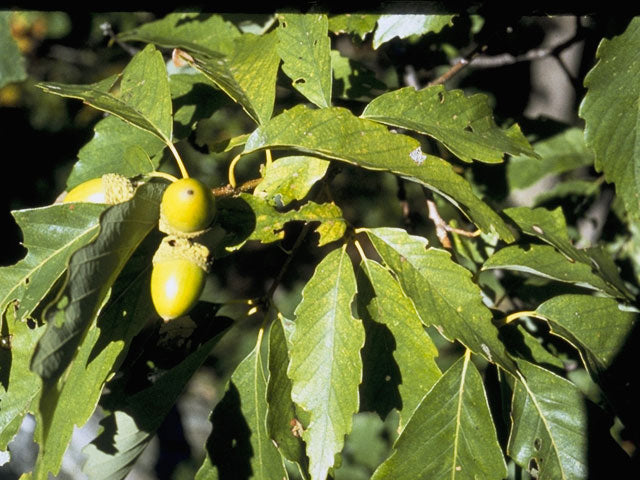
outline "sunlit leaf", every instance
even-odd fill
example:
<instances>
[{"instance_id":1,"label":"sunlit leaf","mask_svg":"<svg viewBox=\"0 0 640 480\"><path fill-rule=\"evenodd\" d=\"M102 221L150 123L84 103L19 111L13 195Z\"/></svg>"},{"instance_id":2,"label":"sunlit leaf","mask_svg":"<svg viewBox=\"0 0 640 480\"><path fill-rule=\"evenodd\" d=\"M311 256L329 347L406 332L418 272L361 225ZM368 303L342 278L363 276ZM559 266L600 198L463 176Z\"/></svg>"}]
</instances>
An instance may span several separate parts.
<instances>
[{"instance_id":1,"label":"sunlit leaf","mask_svg":"<svg viewBox=\"0 0 640 480\"><path fill-rule=\"evenodd\" d=\"M392 456L381 465L373 475L372 480L380 480L393 478L422 480L433 479L474 479L500 480L506 477L507 469L490 412L480 374L467 355L451 366L423 399L395 444Z\"/></svg>"},{"instance_id":2,"label":"sunlit leaf","mask_svg":"<svg viewBox=\"0 0 640 480\"><path fill-rule=\"evenodd\" d=\"M123 41L141 41L169 48L184 48L194 45L225 54L230 53L233 49L233 40L241 35L238 29L230 22L224 20L220 15L199 13L179 12L169 14L160 20L146 23L134 29L120 33L117 37Z\"/></svg>"},{"instance_id":3,"label":"sunlit leaf","mask_svg":"<svg viewBox=\"0 0 640 480\"><path fill-rule=\"evenodd\" d=\"M587 367L596 375L604 371L609 367L627 339L638 318L638 312L626 308L614 299L584 295L560 295L546 301L537 308L536 312L548 319L551 326L551 331L572 343L580 352Z\"/></svg>"},{"instance_id":4,"label":"sunlit leaf","mask_svg":"<svg viewBox=\"0 0 640 480\"><path fill-rule=\"evenodd\" d=\"M36 343L44 331L44 327L32 325L17 319L14 308L10 305L3 315L2 338L9 342L10 348L0 348L0 451L4 451L18 431L24 417L31 409L32 402L37 396L41 388L41 382L39 377L29 369L31 355Z\"/></svg>"},{"instance_id":5,"label":"sunlit leaf","mask_svg":"<svg viewBox=\"0 0 640 480\"><path fill-rule=\"evenodd\" d=\"M244 154L267 148L292 148L304 153L309 153L326 158L344 161L367 169L389 171L425 186L443 195L466 214L483 230L497 233L507 242L513 241L513 235L500 216L476 196L468 182L453 171L451 164L437 157L423 154L419 142L408 136L389 132L387 128L375 122L356 117L347 109L335 107L314 110L301 105L284 112L253 132L245 145Z\"/></svg>"},{"instance_id":6,"label":"sunlit leaf","mask_svg":"<svg viewBox=\"0 0 640 480\"><path fill-rule=\"evenodd\" d=\"M429 15L407 14L388 14L381 15L377 22L377 28L374 34L373 41L373 48L376 49L381 45L391 40L396 37L403 39L413 35L423 35L430 32L437 33L443 28L448 25L452 25L452 20L455 15Z\"/></svg>"},{"instance_id":7,"label":"sunlit leaf","mask_svg":"<svg viewBox=\"0 0 640 480\"><path fill-rule=\"evenodd\" d=\"M290 351L291 358L288 373L293 383L292 398L302 408L310 413L310 422L303 434L310 463L309 469L312 480L325 480L328 471L334 464L334 456L343 449L345 435L351 431L353 414L358 410L358 386L362 377L362 364L359 353L364 343L364 330L361 322L352 316L351 307L356 291L355 277L349 256L344 248L332 251L318 265L313 276L303 289L301 302L296 309L296 324Z\"/></svg>"},{"instance_id":8,"label":"sunlit leaf","mask_svg":"<svg viewBox=\"0 0 640 480\"><path fill-rule=\"evenodd\" d=\"M385 263L396 275L405 293L413 302L424 325L436 325L443 335L451 340L457 339L476 353L510 371L515 371L515 365L506 352L504 346L498 338L498 332L492 321L492 315L488 308L484 306L480 289L472 280L470 272L454 262L448 252L433 248L426 248L428 240L417 236L411 236L401 229L389 228L366 229L368 236Z\"/></svg>"},{"instance_id":9,"label":"sunlit leaf","mask_svg":"<svg viewBox=\"0 0 640 480\"><path fill-rule=\"evenodd\" d=\"M134 56L122 73L119 91L117 95L106 90L104 84L100 83L89 85L75 85L49 82L37 84L44 91L65 97L77 98L82 100L93 107L113 114L125 121L155 135L165 143L171 143L173 125L171 100L166 68L162 55L153 45L148 45L145 49Z\"/></svg>"},{"instance_id":10,"label":"sunlit leaf","mask_svg":"<svg viewBox=\"0 0 640 480\"><path fill-rule=\"evenodd\" d=\"M507 451L508 455L522 467L535 475L540 480L587 479L587 418L584 398L576 386L564 379L538 366L520 360L518 365L523 374L516 383L513 395L511 416L513 420Z\"/></svg>"},{"instance_id":11,"label":"sunlit leaf","mask_svg":"<svg viewBox=\"0 0 640 480\"><path fill-rule=\"evenodd\" d=\"M98 218L106 205L80 203L75 204L54 205L40 208L13 211L13 214L22 231L24 238L23 244L28 250L26 257L14 265L0 268L0 312L3 312L10 302L17 301L16 318L22 322L33 313L66 270L70 256L77 250L92 240L99 232Z\"/></svg>"},{"instance_id":12,"label":"sunlit leaf","mask_svg":"<svg viewBox=\"0 0 640 480\"><path fill-rule=\"evenodd\" d=\"M145 184L139 187L135 195L130 201L110 207L100 218L100 232L93 242L74 253L69 264L69 273L66 286L60 295L57 305L52 307L47 315L48 321L47 329L38 343L32 362L32 368L48 383L55 381L64 371L70 362L88 329L102 305L112 285L130 257L147 235L157 224L159 213L159 205L163 187L157 184Z\"/></svg>"},{"instance_id":13,"label":"sunlit leaf","mask_svg":"<svg viewBox=\"0 0 640 480\"><path fill-rule=\"evenodd\" d=\"M407 87L384 94L373 100L364 110L361 117L412 130L431 136L440 141L453 153L461 159L467 162L474 160L492 163L501 162L505 153L514 154L536 155L516 124L508 129L501 129L495 123L486 96L479 94L466 97L461 90L447 90L440 84L417 91L412 87Z\"/></svg>"},{"instance_id":14,"label":"sunlit leaf","mask_svg":"<svg viewBox=\"0 0 640 480\"><path fill-rule=\"evenodd\" d=\"M286 223L291 221L320 222L319 226L315 229L319 236L319 247L343 237L346 228L346 224L339 207L332 203L318 204L314 202L307 202L298 209L281 212L264 200L249 194L241 194L240 196L250 207L255 217L255 226L246 240L258 240L263 243L268 243L284 239L284 227ZM244 241L239 244L228 247L236 249L243 245Z\"/></svg>"},{"instance_id":15,"label":"sunlit leaf","mask_svg":"<svg viewBox=\"0 0 640 480\"><path fill-rule=\"evenodd\" d=\"M211 415L213 430L206 447L207 456L196 476L196 480L235 478L249 478L259 480L283 479L287 477L281 456L267 433L267 385L261 352L258 344L238 366L232 376L224 396Z\"/></svg>"},{"instance_id":16,"label":"sunlit leaf","mask_svg":"<svg viewBox=\"0 0 640 480\"><path fill-rule=\"evenodd\" d=\"M295 200L301 200L307 195L314 184L324 177L329 165L328 161L308 156L291 156L278 159L266 168L264 178L254 191L254 195L268 200L272 205L283 206Z\"/></svg>"},{"instance_id":17,"label":"sunlit leaf","mask_svg":"<svg viewBox=\"0 0 640 480\"><path fill-rule=\"evenodd\" d=\"M277 15L280 23L277 30L278 40L278 53L283 61L282 70L292 81L292 86L313 103L320 107L327 107L331 105L332 78L330 53L331 43L328 34L328 17L323 14L306 14L289 13Z\"/></svg>"},{"instance_id":18,"label":"sunlit leaf","mask_svg":"<svg viewBox=\"0 0 640 480\"><path fill-rule=\"evenodd\" d=\"M365 327L367 331L367 339L362 353L364 366L364 378L361 389L364 405L365 399L375 403L376 410L384 418L392 407L396 407L400 413L401 427L404 425L424 396L440 377L441 373L435 361L438 351L427 333L413 304L389 270L372 260L366 259L361 265L361 271L366 273L369 284L359 279L358 290L359 302L363 303L372 320L380 325ZM393 402L395 394L389 389L397 389L400 396L400 405L387 405ZM367 374L370 368L371 374Z\"/></svg>"},{"instance_id":19,"label":"sunlit leaf","mask_svg":"<svg viewBox=\"0 0 640 480\"><path fill-rule=\"evenodd\" d=\"M375 29L379 15L373 14L346 13L329 17L329 22L328 26L330 31L337 34L346 33L355 34L359 36L363 41L367 34L371 32Z\"/></svg>"},{"instance_id":20,"label":"sunlit leaf","mask_svg":"<svg viewBox=\"0 0 640 480\"><path fill-rule=\"evenodd\" d=\"M245 34L235 40L233 51L227 56L214 52L205 53L199 52L191 52L193 60L192 65L200 71L212 82L225 92L228 96L241 105L250 117L260 124L265 123L272 115L275 97L275 85L278 68L280 61L276 51L277 39L275 32L264 36Z\"/></svg>"},{"instance_id":21,"label":"sunlit leaf","mask_svg":"<svg viewBox=\"0 0 640 480\"><path fill-rule=\"evenodd\" d=\"M596 55L599 61L587 75L584 81L587 91L580 107L579 114L585 121L585 137L587 145L595 151L595 169L604 173L606 180L615 184L617 193L622 199L629 215L636 219L640 218L640 147L637 140L638 122L638 103L640 99L640 86L637 81L640 71L640 63L637 58L637 53L640 48L640 18L636 17L632 19L624 33L611 39L603 39L599 46Z\"/></svg>"}]
</instances>

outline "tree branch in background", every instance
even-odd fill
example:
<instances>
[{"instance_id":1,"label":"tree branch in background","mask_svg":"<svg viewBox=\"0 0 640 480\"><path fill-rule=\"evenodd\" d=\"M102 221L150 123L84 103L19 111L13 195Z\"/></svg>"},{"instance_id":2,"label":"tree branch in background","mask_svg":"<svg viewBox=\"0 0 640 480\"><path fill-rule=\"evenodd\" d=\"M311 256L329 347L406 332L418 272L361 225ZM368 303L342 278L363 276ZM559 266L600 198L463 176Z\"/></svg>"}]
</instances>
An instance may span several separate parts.
<instances>
[{"instance_id":1,"label":"tree branch in background","mask_svg":"<svg viewBox=\"0 0 640 480\"><path fill-rule=\"evenodd\" d=\"M117 38L110 23L108 22L103 22L100 26L104 36L109 36L109 45L115 43L119 46L130 55L133 56L139 52L140 50L127 44L128 43L123 42Z\"/></svg>"},{"instance_id":2,"label":"tree branch in background","mask_svg":"<svg viewBox=\"0 0 640 480\"><path fill-rule=\"evenodd\" d=\"M422 188L426 198L426 203L428 211L428 216L434 223L436 230L436 235L444 248L451 249L452 245L447 232L457 233L456 234L467 237L475 237L481 235L481 230L477 230L472 232L450 226L440 215L438 211L437 206L433 198L433 194L425 188Z\"/></svg>"},{"instance_id":3,"label":"tree branch in background","mask_svg":"<svg viewBox=\"0 0 640 480\"><path fill-rule=\"evenodd\" d=\"M567 69L560 57L561 53L568 48L584 39L584 30L578 20L576 31L574 35L566 40L550 47L532 49L520 55L514 55L507 53L489 56L480 53L487 50L487 45L477 46L468 54L451 61L451 68L437 78L429 82L427 86L443 84L468 66L479 69L488 68L496 68L522 62L530 61L551 56L556 58L569 77L572 82L574 82L573 76Z\"/></svg>"}]
</instances>

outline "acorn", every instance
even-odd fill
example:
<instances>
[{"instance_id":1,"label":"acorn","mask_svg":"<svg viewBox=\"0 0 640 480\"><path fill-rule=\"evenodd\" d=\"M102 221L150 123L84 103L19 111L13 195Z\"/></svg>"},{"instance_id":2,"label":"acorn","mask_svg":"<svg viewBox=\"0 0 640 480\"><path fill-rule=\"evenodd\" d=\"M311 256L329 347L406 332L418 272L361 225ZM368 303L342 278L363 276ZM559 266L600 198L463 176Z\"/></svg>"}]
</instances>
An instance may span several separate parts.
<instances>
[{"instance_id":1,"label":"acorn","mask_svg":"<svg viewBox=\"0 0 640 480\"><path fill-rule=\"evenodd\" d=\"M114 204L121 203L127 201L132 198L135 191L135 188L129 179L121 175L114 173L110 173L97 178L86 181L78 185L68 192L64 198L62 203L79 202Z\"/></svg>"},{"instance_id":2,"label":"acorn","mask_svg":"<svg viewBox=\"0 0 640 480\"><path fill-rule=\"evenodd\" d=\"M206 281L206 277L212 261L208 247L185 238L169 235L164 238L154 256L150 287L152 302L158 314L166 321L185 315L193 308L199 299Z\"/></svg>"},{"instance_id":3,"label":"acorn","mask_svg":"<svg viewBox=\"0 0 640 480\"><path fill-rule=\"evenodd\" d=\"M216 213L216 205L215 198L209 188L200 181L194 178L183 178L172 183L166 188L161 201L159 226L159 230L170 235L188 238L192 238L201 234L208 228L213 221Z\"/></svg>"}]
</instances>

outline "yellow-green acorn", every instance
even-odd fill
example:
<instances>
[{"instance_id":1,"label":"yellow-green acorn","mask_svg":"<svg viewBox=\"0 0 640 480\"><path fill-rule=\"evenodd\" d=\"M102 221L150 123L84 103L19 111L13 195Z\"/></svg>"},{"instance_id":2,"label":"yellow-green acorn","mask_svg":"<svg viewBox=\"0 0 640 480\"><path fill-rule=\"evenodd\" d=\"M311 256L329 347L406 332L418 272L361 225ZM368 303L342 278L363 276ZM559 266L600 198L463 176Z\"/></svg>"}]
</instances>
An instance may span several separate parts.
<instances>
[{"instance_id":1,"label":"yellow-green acorn","mask_svg":"<svg viewBox=\"0 0 640 480\"><path fill-rule=\"evenodd\" d=\"M111 173L84 182L78 185L66 194L63 203L76 202L103 203L111 205L124 202L128 200L133 196L135 189L130 180L123 176L115 173Z\"/></svg>"},{"instance_id":2,"label":"yellow-green acorn","mask_svg":"<svg viewBox=\"0 0 640 480\"><path fill-rule=\"evenodd\" d=\"M184 178L171 183L166 189L161 200L159 230L172 235L183 237L194 237L200 235L212 222L216 213L215 198L210 189L200 181L194 178Z\"/></svg>"},{"instance_id":3,"label":"yellow-green acorn","mask_svg":"<svg viewBox=\"0 0 640 480\"><path fill-rule=\"evenodd\" d=\"M188 313L198 301L203 289L211 262L209 250L203 245L187 239L170 235L164 238L153 258L153 265L151 277L151 297L157 313L166 321L182 316Z\"/></svg>"}]
</instances>

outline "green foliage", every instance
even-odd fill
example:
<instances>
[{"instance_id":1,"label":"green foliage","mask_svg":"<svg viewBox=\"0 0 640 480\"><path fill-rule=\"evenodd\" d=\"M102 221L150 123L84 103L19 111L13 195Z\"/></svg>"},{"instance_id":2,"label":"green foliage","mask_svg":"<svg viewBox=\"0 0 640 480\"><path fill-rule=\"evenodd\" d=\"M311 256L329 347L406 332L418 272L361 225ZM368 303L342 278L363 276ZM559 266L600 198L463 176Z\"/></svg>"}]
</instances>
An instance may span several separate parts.
<instances>
[{"instance_id":1,"label":"green foliage","mask_svg":"<svg viewBox=\"0 0 640 480\"><path fill-rule=\"evenodd\" d=\"M295 200L303 200L315 183L322 179L329 166L330 162L309 156L291 156L279 158L266 168L263 179L254 191L254 195L265 199L270 203L277 206L284 206Z\"/></svg>"},{"instance_id":2,"label":"green foliage","mask_svg":"<svg viewBox=\"0 0 640 480\"><path fill-rule=\"evenodd\" d=\"M39 85L44 91L67 97L80 99L96 108L115 115L129 123L156 136L166 144L171 143L173 126L170 90L165 66L160 53L153 45L149 45L143 51L136 55L132 61L123 72L119 86L113 91L117 78L112 78L89 86L79 85L65 85L53 83L43 83ZM141 86L150 89L157 96L151 96L143 92Z\"/></svg>"},{"instance_id":3,"label":"green foliage","mask_svg":"<svg viewBox=\"0 0 640 480\"><path fill-rule=\"evenodd\" d=\"M275 81L280 60L276 53L277 39L276 34L272 33L261 37L247 34L235 40L233 52L227 56L214 52L202 53L195 50L192 55L193 66L199 70L212 82L243 107L249 116L259 123L264 123L271 117L275 95Z\"/></svg>"},{"instance_id":4,"label":"green foliage","mask_svg":"<svg viewBox=\"0 0 640 480\"><path fill-rule=\"evenodd\" d=\"M518 464L535 474L541 479L557 479L586 478L587 473L586 424L587 419L585 401L576 386L564 379L540 367L521 361L519 367L524 375L515 385L512 402L513 428L510 435L507 452Z\"/></svg>"},{"instance_id":5,"label":"green foliage","mask_svg":"<svg viewBox=\"0 0 640 480\"><path fill-rule=\"evenodd\" d=\"M481 14L373 12L335 15L313 12L264 15L177 13L126 27L111 42L135 52L117 69L83 82L67 82L54 75L28 80L53 97L104 112L66 177L67 189L107 173L119 173L134 182L134 196L114 204L63 203L11 212L23 234L26 257L0 270L0 451L9 450L26 414L35 416L38 453L30 478L45 479L59 474L75 428L102 411L101 430L86 450L84 472L92 478L125 479L198 371L217 369L205 452L189 467L197 479L553 479L586 479L601 474L591 457L601 451L626 464L640 432L632 414L639 398L625 366L636 362L640 257L638 253L637 82L638 19L598 48L596 65L586 76L580 114L586 125L555 123L551 133L540 123L505 117L496 100L500 92L485 90L471 72L453 87L442 85L460 72L442 63L487 37ZM164 234L158 227L161 195L176 171L201 179L216 196L216 219L189 241L202 243L212 255L196 260L210 268L200 302L185 316L164 323L155 312L148 289L153 257ZM0 13L0 87L25 79L24 59L9 29L11 13ZM546 179L555 186L518 205L509 194ZM604 229L595 237L585 234L591 214L599 211ZM434 85L414 89L426 74ZM435 71L444 67L449 77L437 80Z\"/></svg>"},{"instance_id":6,"label":"green foliage","mask_svg":"<svg viewBox=\"0 0 640 480\"><path fill-rule=\"evenodd\" d=\"M7 12L0 12L0 89L8 84L25 80L27 76L24 59L20 53L18 46L10 33L10 18L13 13Z\"/></svg>"},{"instance_id":7,"label":"green foliage","mask_svg":"<svg viewBox=\"0 0 640 480\"><path fill-rule=\"evenodd\" d=\"M214 318L220 324L211 337L203 334L202 343L187 348L178 349L181 356L174 356L169 365L165 360L160 362L165 370L155 375L153 383L132 394L125 388L149 372L139 364L137 369L126 370L124 377L112 385L113 389L105 403L110 413L102 421L105 430L87 446L83 452L89 457L83 469L91 478L121 479L126 477L136 460L148 444L181 393L189 379L204 362L214 346L221 338L225 330L224 318Z\"/></svg>"},{"instance_id":8,"label":"green foliage","mask_svg":"<svg viewBox=\"0 0 640 480\"><path fill-rule=\"evenodd\" d=\"M332 83L330 49L330 40L327 35L328 29L328 20L326 15L287 14L279 16L278 41L278 53L283 61L282 70L291 78L293 87L318 107L327 107L331 105L331 91Z\"/></svg>"},{"instance_id":9,"label":"green foliage","mask_svg":"<svg viewBox=\"0 0 640 480\"><path fill-rule=\"evenodd\" d=\"M330 252L318 266L302 293L303 299L295 311L296 319L295 328L291 341L290 362L287 374L292 380L292 400L309 414L309 421L302 436L307 446L307 454L309 458L309 470L312 478L325 478L329 470L334 464L334 456L341 451L345 435L351 430L353 414L358 411L358 385L362 376L362 367L359 352L364 343L364 329L361 321L352 316L351 305L356 292L356 280L350 260L344 248Z\"/></svg>"},{"instance_id":10,"label":"green foliage","mask_svg":"<svg viewBox=\"0 0 640 480\"><path fill-rule=\"evenodd\" d=\"M80 204L78 205L57 205L13 212L17 222L21 226L24 237L24 245L28 250L27 256L11 268L3 268L0 283L3 292L0 304L0 311L5 312L9 307L10 303L15 302L15 314L18 321L24 321L30 317L46 296L50 293L56 282L64 273L71 255L94 238L98 234L99 216L104 209L102 205Z\"/></svg>"},{"instance_id":11,"label":"green foliage","mask_svg":"<svg viewBox=\"0 0 640 480\"><path fill-rule=\"evenodd\" d=\"M435 478L470 479L475 478L500 479L506 477L506 466L496 435L480 374L468 356L464 356L448 369L423 399L395 444L392 456L381 465L372 478L376 480L390 478ZM411 460L417 456L424 457L426 461L419 463Z\"/></svg>"},{"instance_id":12,"label":"green foliage","mask_svg":"<svg viewBox=\"0 0 640 480\"><path fill-rule=\"evenodd\" d=\"M377 27L374 34L373 41L373 48L376 49L382 44L391 40L396 37L403 39L413 35L423 35L432 32L437 33L446 26L451 24L454 15L425 15L389 14L380 16L377 21Z\"/></svg>"},{"instance_id":13,"label":"green foliage","mask_svg":"<svg viewBox=\"0 0 640 480\"><path fill-rule=\"evenodd\" d=\"M490 311L482 304L480 288L471 281L471 273L451 260L449 252L433 248L426 248L426 239L419 237L410 237L404 230L380 228L367 231L369 238L384 261L397 276L404 290L412 300L424 325L437 325L442 334L451 340L456 339L475 352L500 365L508 371L515 371L513 362L505 352L504 347L498 339L498 331L492 323Z\"/></svg>"},{"instance_id":14,"label":"green foliage","mask_svg":"<svg viewBox=\"0 0 640 480\"><path fill-rule=\"evenodd\" d=\"M447 91L440 84L424 89L418 92L409 87L384 94L374 99L365 109L361 117L378 121L383 123L408 129L431 136L440 141L460 159L467 162L474 160L492 163L502 162L505 152L515 156L520 154L532 156L536 155L516 124L505 130L498 128L495 124L486 98L478 94L467 99L460 90Z\"/></svg>"},{"instance_id":15,"label":"green foliage","mask_svg":"<svg viewBox=\"0 0 640 480\"><path fill-rule=\"evenodd\" d=\"M255 130L246 141L244 154L267 148L288 148L330 159L345 161L367 169L391 171L452 198L454 204L458 205L481 227L490 232L495 232L508 242L514 238L503 220L486 204L475 195L467 182L453 171L449 163L435 156L423 154L419 142L408 136L390 132L377 123L359 118L344 108L336 107L313 110L304 106L297 106L275 117L266 125Z\"/></svg>"},{"instance_id":16,"label":"green foliage","mask_svg":"<svg viewBox=\"0 0 640 480\"><path fill-rule=\"evenodd\" d=\"M160 153L164 147L164 143L155 136L143 130L131 128L127 123L112 115L98 122L94 128L94 136L78 153L78 160L74 165L67 182L67 188L70 189L85 181L96 178L108 173L116 172L128 177L132 177L155 170L158 166L160 160L156 155ZM144 154L134 156L136 151L142 151Z\"/></svg>"},{"instance_id":17,"label":"green foliage","mask_svg":"<svg viewBox=\"0 0 640 480\"><path fill-rule=\"evenodd\" d=\"M212 413L213 432L207 447L207 456L195 479L217 479L237 475L246 475L250 472L252 478L264 480L276 478L284 478L286 474L282 458L267 431L267 412L266 393L267 383L264 366L260 351L261 335L258 344L236 368L224 396Z\"/></svg>"},{"instance_id":18,"label":"green foliage","mask_svg":"<svg viewBox=\"0 0 640 480\"><path fill-rule=\"evenodd\" d=\"M420 317L413 304L391 272L373 260L366 259L362 263L360 273L366 272L367 279L359 278L358 312L362 316L367 334L367 339L362 355L366 365L377 365L375 369L366 369L363 373L361 396L366 407L375 410L383 418L395 407L400 415L400 425L404 425L424 396L439 378L441 374L435 361L438 351L430 337L422 326Z\"/></svg>"},{"instance_id":19,"label":"green foliage","mask_svg":"<svg viewBox=\"0 0 640 480\"><path fill-rule=\"evenodd\" d=\"M569 128L549 138L533 143L534 151L542 158L538 159L523 155L514 156L508 164L507 178L511 187L515 189L528 187L547 175L562 173L593 164L593 153L586 147L583 131L578 128Z\"/></svg>"},{"instance_id":20,"label":"green foliage","mask_svg":"<svg viewBox=\"0 0 640 480\"><path fill-rule=\"evenodd\" d=\"M637 107L640 96L640 87L629 79L637 77L640 68L635 53L640 45L640 17L632 20L624 33L610 40L603 40L597 51L598 62L585 78L585 86L589 89L580 107L580 115L585 121L585 140L595 153L595 168L605 174L605 178L616 185L616 190L629 214L636 222L640 211L640 179L638 173L638 146L635 140L637 132Z\"/></svg>"}]
</instances>

